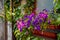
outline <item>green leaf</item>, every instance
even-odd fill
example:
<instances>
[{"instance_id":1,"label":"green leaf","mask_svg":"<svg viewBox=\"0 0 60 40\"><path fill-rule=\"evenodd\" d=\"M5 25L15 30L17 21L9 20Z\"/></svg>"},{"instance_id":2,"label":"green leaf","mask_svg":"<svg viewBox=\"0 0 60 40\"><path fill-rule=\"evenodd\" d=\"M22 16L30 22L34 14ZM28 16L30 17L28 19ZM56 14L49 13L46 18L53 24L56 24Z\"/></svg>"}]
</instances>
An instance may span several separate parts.
<instances>
[{"instance_id":1,"label":"green leaf","mask_svg":"<svg viewBox=\"0 0 60 40\"><path fill-rule=\"evenodd\" d=\"M27 40L30 40L30 37L27 37Z\"/></svg>"},{"instance_id":2,"label":"green leaf","mask_svg":"<svg viewBox=\"0 0 60 40\"><path fill-rule=\"evenodd\" d=\"M57 36L58 40L60 40L60 33L58 33Z\"/></svg>"},{"instance_id":3,"label":"green leaf","mask_svg":"<svg viewBox=\"0 0 60 40\"><path fill-rule=\"evenodd\" d=\"M60 0L56 1L58 0L54 0L56 3L54 7L56 9L60 8Z\"/></svg>"}]
</instances>

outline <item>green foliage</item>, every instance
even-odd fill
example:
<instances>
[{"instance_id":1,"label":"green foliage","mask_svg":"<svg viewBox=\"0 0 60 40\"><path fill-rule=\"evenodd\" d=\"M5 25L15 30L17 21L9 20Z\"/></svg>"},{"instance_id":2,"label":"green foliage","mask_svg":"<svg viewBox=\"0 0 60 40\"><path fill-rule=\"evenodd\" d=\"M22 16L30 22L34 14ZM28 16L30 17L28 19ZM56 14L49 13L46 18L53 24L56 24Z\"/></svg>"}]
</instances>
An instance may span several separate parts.
<instances>
[{"instance_id":1,"label":"green foliage","mask_svg":"<svg viewBox=\"0 0 60 40\"><path fill-rule=\"evenodd\" d=\"M35 0L26 0L27 4L26 2L26 5L24 5L24 11L29 14L33 11L34 7Z\"/></svg>"},{"instance_id":2,"label":"green foliage","mask_svg":"<svg viewBox=\"0 0 60 40\"><path fill-rule=\"evenodd\" d=\"M54 5L54 13L56 13L58 8L59 9L60 9L60 0L55 0L53 1ZM57 11L59 12L59 10Z\"/></svg>"},{"instance_id":3,"label":"green foliage","mask_svg":"<svg viewBox=\"0 0 60 40\"><path fill-rule=\"evenodd\" d=\"M55 14L58 8L59 10L60 6L60 0L54 0L54 5L55 3L54 10Z\"/></svg>"},{"instance_id":4,"label":"green foliage","mask_svg":"<svg viewBox=\"0 0 60 40\"><path fill-rule=\"evenodd\" d=\"M12 18L10 14L10 0L5 0L4 3L5 12L7 20L8 21L12 21ZM13 0L13 4L19 4L19 0ZM21 10L15 10L17 11L13 14L18 14L16 16L18 17L19 14L17 13L21 13L19 11ZM16 8L15 5L14 8ZM17 7L18 7L18 6L17 5Z\"/></svg>"},{"instance_id":5,"label":"green foliage","mask_svg":"<svg viewBox=\"0 0 60 40\"><path fill-rule=\"evenodd\" d=\"M56 40L60 40L60 33L58 33L57 36L58 39Z\"/></svg>"},{"instance_id":6,"label":"green foliage","mask_svg":"<svg viewBox=\"0 0 60 40\"><path fill-rule=\"evenodd\" d=\"M59 17L60 14L55 13L57 14L54 13L52 15L50 12L49 17L50 19L51 17L51 24L56 25L56 26L60 25L60 15Z\"/></svg>"},{"instance_id":7,"label":"green foliage","mask_svg":"<svg viewBox=\"0 0 60 40\"><path fill-rule=\"evenodd\" d=\"M10 21L11 21L10 10L10 0L6 0L4 3L5 13L7 19L5 20Z\"/></svg>"},{"instance_id":8,"label":"green foliage","mask_svg":"<svg viewBox=\"0 0 60 40\"><path fill-rule=\"evenodd\" d=\"M57 0L55 6L56 9L60 8L60 0Z\"/></svg>"},{"instance_id":9,"label":"green foliage","mask_svg":"<svg viewBox=\"0 0 60 40\"><path fill-rule=\"evenodd\" d=\"M60 25L60 16L58 16L56 22L57 25ZM60 15L60 14L59 13L59 15Z\"/></svg>"}]
</instances>

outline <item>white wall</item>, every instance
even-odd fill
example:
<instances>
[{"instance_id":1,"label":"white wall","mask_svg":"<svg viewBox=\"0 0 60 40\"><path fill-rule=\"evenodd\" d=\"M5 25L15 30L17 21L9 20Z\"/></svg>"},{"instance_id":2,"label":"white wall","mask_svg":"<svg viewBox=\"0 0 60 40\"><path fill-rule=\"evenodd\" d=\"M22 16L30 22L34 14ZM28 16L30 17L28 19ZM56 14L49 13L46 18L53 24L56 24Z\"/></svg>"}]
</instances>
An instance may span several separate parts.
<instances>
[{"instance_id":1,"label":"white wall","mask_svg":"<svg viewBox=\"0 0 60 40\"><path fill-rule=\"evenodd\" d=\"M5 28L3 27L5 27L4 20L1 20L4 18L0 18L0 40L4 40L4 34L5 30L4 32ZM0 16L1 16L4 8L3 7L3 0L0 0Z\"/></svg>"},{"instance_id":2,"label":"white wall","mask_svg":"<svg viewBox=\"0 0 60 40\"><path fill-rule=\"evenodd\" d=\"M46 8L48 10L52 10L52 9L54 5L53 4L53 0L37 0L37 12L39 12L44 9Z\"/></svg>"},{"instance_id":3,"label":"white wall","mask_svg":"<svg viewBox=\"0 0 60 40\"><path fill-rule=\"evenodd\" d=\"M4 24L4 20L3 22L2 18L0 18L0 40L4 40L4 26L5 28Z\"/></svg>"}]
</instances>

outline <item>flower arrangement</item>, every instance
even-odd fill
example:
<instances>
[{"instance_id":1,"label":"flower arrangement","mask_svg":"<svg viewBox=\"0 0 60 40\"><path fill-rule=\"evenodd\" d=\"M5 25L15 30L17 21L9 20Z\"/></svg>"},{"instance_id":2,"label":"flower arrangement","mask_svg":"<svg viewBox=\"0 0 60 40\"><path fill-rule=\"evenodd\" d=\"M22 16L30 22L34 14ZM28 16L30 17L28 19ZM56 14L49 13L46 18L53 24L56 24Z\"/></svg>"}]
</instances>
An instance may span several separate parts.
<instances>
[{"instance_id":1,"label":"flower arrangement","mask_svg":"<svg viewBox=\"0 0 60 40\"><path fill-rule=\"evenodd\" d=\"M52 28L54 26L55 28L57 24L57 26L60 25L60 18L59 14L57 14L59 15L55 14L57 9L58 9L60 8L60 4L59 6L60 2L59 0L58 1L54 0L55 3L57 4L54 6L54 13L53 14L49 13L52 15L49 15L47 10L45 9L41 12L39 14L35 14L33 11L35 10L35 5L34 7L35 3L35 0L27 0L26 3L27 1L26 5L23 5L23 6L25 13L28 13L24 15L21 13L21 6L20 2L16 0L14 1L14 5L16 6L12 7L14 8L13 13L14 13L13 18L13 20L11 19L10 12L10 7L9 3L10 5L10 0L6 0L5 3L5 11L8 22L9 21L13 21L13 30L15 36L17 40L22 40L20 39L25 40L38 40L42 38L40 38L38 37L33 35L31 31L31 29L34 30L32 29L40 30L38 31L42 30L42 32L48 27L49 27L50 24L52 24ZM20 4L17 6L15 5L16 4ZM55 2L55 1L56 1L57 2ZM58 10L58 11L59 11L60 10ZM42 40L43 40L44 39L42 39Z\"/></svg>"},{"instance_id":2,"label":"flower arrangement","mask_svg":"<svg viewBox=\"0 0 60 40\"><path fill-rule=\"evenodd\" d=\"M50 25L50 20L48 20L48 13L46 9L43 10L43 11L36 15L33 13L29 14L31 15L25 15L22 19L21 17L18 21L17 19L17 23L15 24L17 24L17 28L21 31L24 29L22 28L29 28L31 25L33 29L42 30L42 27L44 29L49 23Z\"/></svg>"},{"instance_id":3,"label":"flower arrangement","mask_svg":"<svg viewBox=\"0 0 60 40\"><path fill-rule=\"evenodd\" d=\"M48 16L50 16L48 15L48 11L45 9L41 12L39 14L31 13L31 14L27 14L17 20L14 28L14 30L16 30L14 33L14 35L16 35L17 40L19 40L19 39L23 39L24 36L25 36L25 38L29 39L27 37L30 37L31 40L34 38L35 39L36 36L33 36L33 33L32 33L33 29L41 31L40 30L45 30L47 28L47 25L49 25L50 24L50 20L48 20ZM41 39L41 38L37 37L37 39ZM17 28L17 30L15 28ZM21 36L19 37L19 35ZM17 37L19 37L19 39ZM26 36L28 36L26 37ZM32 37L32 38L31 38Z\"/></svg>"}]
</instances>

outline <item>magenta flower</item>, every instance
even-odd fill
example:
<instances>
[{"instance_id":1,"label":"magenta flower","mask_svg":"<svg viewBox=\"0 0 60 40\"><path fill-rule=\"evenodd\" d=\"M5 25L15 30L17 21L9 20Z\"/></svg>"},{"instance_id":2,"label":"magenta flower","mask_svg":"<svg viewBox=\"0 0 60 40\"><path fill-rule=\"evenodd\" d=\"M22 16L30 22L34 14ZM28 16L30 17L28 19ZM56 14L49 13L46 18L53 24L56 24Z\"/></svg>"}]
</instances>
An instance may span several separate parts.
<instances>
[{"instance_id":1,"label":"magenta flower","mask_svg":"<svg viewBox=\"0 0 60 40\"><path fill-rule=\"evenodd\" d=\"M48 15L43 13L44 12L40 12L39 16L41 17L39 18L45 18L43 19L47 18Z\"/></svg>"},{"instance_id":2,"label":"magenta flower","mask_svg":"<svg viewBox=\"0 0 60 40\"><path fill-rule=\"evenodd\" d=\"M33 20L31 19L35 16L34 13L31 13L28 18L30 19L28 20Z\"/></svg>"},{"instance_id":3,"label":"magenta flower","mask_svg":"<svg viewBox=\"0 0 60 40\"><path fill-rule=\"evenodd\" d=\"M25 23L26 28L29 28L31 23L31 21L29 20L26 22Z\"/></svg>"},{"instance_id":4,"label":"magenta flower","mask_svg":"<svg viewBox=\"0 0 60 40\"><path fill-rule=\"evenodd\" d=\"M48 20L48 24L50 24L50 22L52 21Z\"/></svg>"},{"instance_id":5,"label":"magenta flower","mask_svg":"<svg viewBox=\"0 0 60 40\"><path fill-rule=\"evenodd\" d=\"M34 13L32 13L31 12L30 17L34 17Z\"/></svg>"},{"instance_id":6,"label":"magenta flower","mask_svg":"<svg viewBox=\"0 0 60 40\"><path fill-rule=\"evenodd\" d=\"M44 20L40 19L39 22L42 23L43 21Z\"/></svg>"},{"instance_id":7,"label":"magenta flower","mask_svg":"<svg viewBox=\"0 0 60 40\"><path fill-rule=\"evenodd\" d=\"M32 25L35 26L39 23L38 19L34 19L36 20L32 21Z\"/></svg>"},{"instance_id":8,"label":"magenta flower","mask_svg":"<svg viewBox=\"0 0 60 40\"><path fill-rule=\"evenodd\" d=\"M25 24L21 21L17 21L17 28L21 31L25 26Z\"/></svg>"},{"instance_id":9,"label":"magenta flower","mask_svg":"<svg viewBox=\"0 0 60 40\"><path fill-rule=\"evenodd\" d=\"M35 28L34 26L34 29L39 30L41 30L39 25L38 24Z\"/></svg>"}]
</instances>

